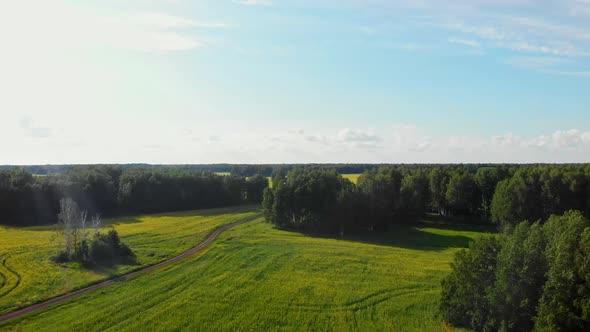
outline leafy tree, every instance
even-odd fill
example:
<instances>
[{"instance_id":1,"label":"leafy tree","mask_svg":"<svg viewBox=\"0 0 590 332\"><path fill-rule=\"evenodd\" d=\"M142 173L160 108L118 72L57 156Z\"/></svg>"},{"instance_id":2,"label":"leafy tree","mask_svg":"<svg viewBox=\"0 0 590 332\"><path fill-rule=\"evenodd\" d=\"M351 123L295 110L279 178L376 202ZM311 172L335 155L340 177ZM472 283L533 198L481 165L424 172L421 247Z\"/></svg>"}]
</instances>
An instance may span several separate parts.
<instances>
[{"instance_id":1,"label":"leafy tree","mask_svg":"<svg viewBox=\"0 0 590 332\"><path fill-rule=\"evenodd\" d=\"M261 203L263 200L263 193L265 188L269 186L268 179L260 175L256 175L251 177L246 180L246 200L251 203Z\"/></svg>"},{"instance_id":2,"label":"leafy tree","mask_svg":"<svg viewBox=\"0 0 590 332\"><path fill-rule=\"evenodd\" d=\"M475 241L468 252L464 251L458 253L455 258L450 275L443 280L441 311L446 320L456 325L468 327L478 331L500 330L505 331L584 331L590 330L590 221L578 211L569 211L561 216L551 216L546 224L522 222L516 225L513 230L508 224L500 240L480 239Z\"/></svg>"},{"instance_id":3,"label":"leafy tree","mask_svg":"<svg viewBox=\"0 0 590 332\"><path fill-rule=\"evenodd\" d=\"M457 253L451 265L452 271L442 282L442 295L440 307L443 318L457 326L469 327L478 330L485 330L489 328L490 322L493 318L493 309L489 303L488 296L495 282L495 274L497 259L501 246L500 242L494 237L483 237L470 244L469 250L462 250Z\"/></svg>"},{"instance_id":4,"label":"leafy tree","mask_svg":"<svg viewBox=\"0 0 590 332\"><path fill-rule=\"evenodd\" d=\"M267 220L278 227L303 229L321 229L329 225L343 185L341 177L334 171L310 168L297 168L287 174L284 180L277 177L277 182L273 182L273 188L266 191L265 198L263 205Z\"/></svg>"},{"instance_id":5,"label":"leafy tree","mask_svg":"<svg viewBox=\"0 0 590 332\"><path fill-rule=\"evenodd\" d=\"M589 253L590 243L590 222L579 212L570 211L562 216L552 216L544 227L548 242L546 253L549 267L547 274L547 281L543 288L536 324L538 330L553 330L586 331L590 329L590 313L589 309L590 299L589 266L585 265L590 259Z\"/></svg>"},{"instance_id":6,"label":"leafy tree","mask_svg":"<svg viewBox=\"0 0 590 332\"><path fill-rule=\"evenodd\" d=\"M497 184L507 176L505 171L498 167L483 167L478 169L475 175L475 180L480 192L481 196L481 211L482 217L485 221L490 217L491 209L491 205L494 193L496 189Z\"/></svg>"},{"instance_id":7,"label":"leafy tree","mask_svg":"<svg viewBox=\"0 0 590 332\"><path fill-rule=\"evenodd\" d=\"M455 214L472 215L476 213L479 202L479 197L477 185L474 178L470 173L464 172L457 172L452 175L447 186L447 190L445 196L445 198L451 211Z\"/></svg>"},{"instance_id":8,"label":"leafy tree","mask_svg":"<svg viewBox=\"0 0 590 332\"><path fill-rule=\"evenodd\" d=\"M449 175L446 169L441 167L436 167L431 171L430 176L429 182L430 188L431 202L432 208L440 214L443 215L446 213L447 207L446 195L448 182L449 182Z\"/></svg>"},{"instance_id":9,"label":"leafy tree","mask_svg":"<svg viewBox=\"0 0 590 332\"><path fill-rule=\"evenodd\" d=\"M532 331L537 306L546 280L547 263L544 254L546 243L544 234L540 224L536 223L531 226L525 221L516 226L513 232L503 237L500 251L498 255L496 273L496 281L490 295L490 303L494 314L488 325L496 329L506 331Z\"/></svg>"},{"instance_id":10,"label":"leafy tree","mask_svg":"<svg viewBox=\"0 0 590 332\"><path fill-rule=\"evenodd\" d=\"M405 174L402 181L400 190L401 200L401 209L407 214L415 216L420 216L424 214L429 206L430 190L429 179L426 172L422 171L416 171L416 172Z\"/></svg>"},{"instance_id":11,"label":"leafy tree","mask_svg":"<svg viewBox=\"0 0 590 332\"><path fill-rule=\"evenodd\" d=\"M371 228L384 229L394 221L394 217L399 211L401 200L400 190L401 188L402 174L396 169L392 167L380 167L380 168L367 172L361 175L358 180L358 184L359 189L366 197L368 207L367 216L373 224Z\"/></svg>"},{"instance_id":12,"label":"leafy tree","mask_svg":"<svg viewBox=\"0 0 590 332\"><path fill-rule=\"evenodd\" d=\"M518 210L518 198L515 188L515 183L508 179L499 182L493 197L491 208L491 217L493 222L502 226L513 224L520 220L521 216Z\"/></svg>"}]
</instances>

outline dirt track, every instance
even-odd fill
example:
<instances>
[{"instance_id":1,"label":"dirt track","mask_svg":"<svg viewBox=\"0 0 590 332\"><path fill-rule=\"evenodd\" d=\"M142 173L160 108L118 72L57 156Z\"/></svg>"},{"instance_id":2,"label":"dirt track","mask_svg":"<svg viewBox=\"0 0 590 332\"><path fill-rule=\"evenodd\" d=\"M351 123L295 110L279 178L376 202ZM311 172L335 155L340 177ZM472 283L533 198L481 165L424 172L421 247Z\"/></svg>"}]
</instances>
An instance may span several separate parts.
<instances>
[{"instance_id":1,"label":"dirt track","mask_svg":"<svg viewBox=\"0 0 590 332\"><path fill-rule=\"evenodd\" d=\"M31 313L46 309L55 305L61 304L75 297L115 284L115 283L131 279L137 276L170 264L178 261L200 251L217 238L224 231L233 227L256 219L261 216L257 215L240 221L224 225L218 228L208 235L206 239L187 251L179 255L161 262L124 275L95 284L51 299L46 301L23 308L0 316L0 323L15 319Z\"/></svg>"}]
</instances>

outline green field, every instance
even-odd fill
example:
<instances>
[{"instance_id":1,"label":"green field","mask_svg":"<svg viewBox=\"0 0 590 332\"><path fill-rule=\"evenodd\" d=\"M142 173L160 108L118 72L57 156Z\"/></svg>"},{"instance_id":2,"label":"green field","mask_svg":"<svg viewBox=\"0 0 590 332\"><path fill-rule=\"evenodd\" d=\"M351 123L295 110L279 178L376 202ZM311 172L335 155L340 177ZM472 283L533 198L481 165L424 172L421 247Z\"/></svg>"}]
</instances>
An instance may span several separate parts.
<instances>
[{"instance_id":1,"label":"green field","mask_svg":"<svg viewBox=\"0 0 590 332\"><path fill-rule=\"evenodd\" d=\"M474 227L460 229L435 223L425 223L418 227L399 226L386 233L343 239L324 238L277 230L259 219L226 231L206 250L180 263L84 296L61 306L12 322L0 329L34 331L42 330L61 331L95 330L134 331L148 328L152 330L300 330L335 331L346 330L379 331L385 330L434 331L447 329L436 315L441 280L450 270L449 263L457 249L467 246L470 240L483 234L481 230Z\"/></svg>"},{"instance_id":2,"label":"green field","mask_svg":"<svg viewBox=\"0 0 590 332\"><path fill-rule=\"evenodd\" d=\"M356 184L361 174L341 174L342 177L351 181L351 182Z\"/></svg>"},{"instance_id":3,"label":"green field","mask_svg":"<svg viewBox=\"0 0 590 332\"><path fill-rule=\"evenodd\" d=\"M50 257L57 252L59 244L51 238L56 235L52 227L36 227L18 228L0 227L0 314L13 310L19 307L62 294L85 285L136 269L145 265L150 265L185 251L205 238L208 233L221 225L257 214L256 206L162 214L109 220L106 223L114 226L121 236L123 241L131 246L138 258L138 265L123 265L108 269L86 270L75 264L65 265L56 265L50 261Z\"/></svg>"}]
</instances>

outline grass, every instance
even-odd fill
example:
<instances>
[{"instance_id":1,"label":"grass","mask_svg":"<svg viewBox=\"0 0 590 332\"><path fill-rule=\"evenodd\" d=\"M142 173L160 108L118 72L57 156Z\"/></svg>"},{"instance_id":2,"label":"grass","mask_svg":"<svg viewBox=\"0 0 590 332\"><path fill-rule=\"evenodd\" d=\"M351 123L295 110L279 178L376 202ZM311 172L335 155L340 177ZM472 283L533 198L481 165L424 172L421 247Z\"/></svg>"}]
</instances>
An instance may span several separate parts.
<instances>
[{"instance_id":1,"label":"grass","mask_svg":"<svg viewBox=\"0 0 590 332\"><path fill-rule=\"evenodd\" d=\"M106 269L89 270L80 268L77 264L58 265L51 262L50 257L58 251L59 242L52 239L56 235L52 227L32 227L20 228L0 227L0 314L65 293L74 289L130 271L146 265L150 265L185 251L205 238L208 233L221 225L242 219L257 214L256 207L235 207L230 208L152 215L108 220L105 222L115 227L124 242L128 244L137 255L139 265L121 265Z\"/></svg>"},{"instance_id":2,"label":"grass","mask_svg":"<svg viewBox=\"0 0 590 332\"><path fill-rule=\"evenodd\" d=\"M341 174L342 177L348 179L352 182L356 184L358 180L358 179L361 174ZM215 172L216 175L224 176L228 176L232 174L229 172ZM269 185L272 189L272 177L268 176L266 177L269 182Z\"/></svg>"},{"instance_id":3,"label":"grass","mask_svg":"<svg viewBox=\"0 0 590 332\"><path fill-rule=\"evenodd\" d=\"M356 184L361 174L341 174L342 177L351 181L351 182Z\"/></svg>"},{"instance_id":4,"label":"grass","mask_svg":"<svg viewBox=\"0 0 590 332\"><path fill-rule=\"evenodd\" d=\"M44 330L59 331L91 330L136 331L147 327L151 330L240 330L391 331L428 331L449 330L436 315L441 280L450 270L449 264L454 253L474 238L486 233L479 227L458 227L429 222L413 226L398 226L383 235L366 234L344 239L324 238L277 230L258 219L225 232L206 250L177 264L87 295L55 308L3 325L0 329L30 331Z\"/></svg>"}]
</instances>

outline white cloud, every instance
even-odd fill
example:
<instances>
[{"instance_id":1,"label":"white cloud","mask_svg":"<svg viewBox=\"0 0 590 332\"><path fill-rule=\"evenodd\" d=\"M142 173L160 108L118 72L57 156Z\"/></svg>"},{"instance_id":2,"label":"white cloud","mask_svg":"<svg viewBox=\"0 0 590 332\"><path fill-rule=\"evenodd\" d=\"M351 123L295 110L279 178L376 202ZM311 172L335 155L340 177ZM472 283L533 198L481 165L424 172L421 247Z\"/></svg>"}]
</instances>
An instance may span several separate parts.
<instances>
[{"instance_id":1,"label":"white cloud","mask_svg":"<svg viewBox=\"0 0 590 332\"><path fill-rule=\"evenodd\" d=\"M22 116L19 121L19 126L24 132L26 137L37 138L46 138L51 136L52 132L51 128L37 125L34 122L30 117L26 116Z\"/></svg>"},{"instance_id":2,"label":"white cloud","mask_svg":"<svg viewBox=\"0 0 590 332\"><path fill-rule=\"evenodd\" d=\"M558 57L538 57L520 56L518 57L510 57L503 60L506 63L517 67L531 69L539 69L548 67L552 67L560 65L569 64L573 61L570 59Z\"/></svg>"},{"instance_id":3,"label":"white cloud","mask_svg":"<svg viewBox=\"0 0 590 332\"><path fill-rule=\"evenodd\" d=\"M550 74L560 75L569 76L586 77L590 77L590 71L576 71L556 70L546 70L543 72Z\"/></svg>"},{"instance_id":4,"label":"white cloud","mask_svg":"<svg viewBox=\"0 0 590 332\"><path fill-rule=\"evenodd\" d=\"M268 6L273 4L273 1L271 0L236 0L233 2L240 4L240 5L253 6Z\"/></svg>"},{"instance_id":5,"label":"white cloud","mask_svg":"<svg viewBox=\"0 0 590 332\"><path fill-rule=\"evenodd\" d=\"M235 163L284 163L333 162L405 163L462 162L590 162L590 131L578 130L559 130L546 134L528 137L512 133L487 137L482 135L457 135L451 132L434 135L420 127L409 125L398 125L374 129L351 128L337 129L302 129L293 131L279 129L233 127L195 127L190 130L176 130L170 126L157 128L158 124L146 125L127 131L125 123L111 125L106 136L100 126L69 128L64 132L41 139L32 140L13 151L2 154L0 163L85 163L97 162L208 163L224 162ZM24 128L43 128L30 119L22 118L18 123ZM194 133L200 133L200 140L193 139ZM1 139L8 139L1 132Z\"/></svg>"},{"instance_id":6,"label":"white cloud","mask_svg":"<svg viewBox=\"0 0 590 332\"><path fill-rule=\"evenodd\" d=\"M468 39L457 38L453 37L448 39L448 42L455 44L463 45L466 46L474 48L478 48L482 45L477 41Z\"/></svg>"},{"instance_id":7,"label":"white cloud","mask_svg":"<svg viewBox=\"0 0 590 332\"><path fill-rule=\"evenodd\" d=\"M14 50L37 49L47 50L100 48L105 46L120 49L153 52L162 52L190 50L203 45L199 33L200 29L224 28L228 26L221 22L199 21L159 12L121 12L117 14L106 14L78 5L61 1L35 2L24 0L19 2L11 2L10 6L0 5L0 37L3 42L3 48L10 48ZM30 11L32 6L36 11Z\"/></svg>"},{"instance_id":8,"label":"white cloud","mask_svg":"<svg viewBox=\"0 0 590 332\"><path fill-rule=\"evenodd\" d=\"M377 142L381 140L381 137L372 131L370 130L358 130L347 128L340 130L337 136L338 141L343 142Z\"/></svg>"},{"instance_id":9,"label":"white cloud","mask_svg":"<svg viewBox=\"0 0 590 332\"><path fill-rule=\"evenodd\" d=\"M588 0L574 0L569 2L569 14L572 16L590 16L590 1Z\"/></svg>"},{"instance_id":10,"label":"white cloud","mask_svg":"<svg viewBox=\"0 0 590 332\"><path fill-rule=\"evenodd\" d=\"M191 50L202 46L203 42L199 37L195 29L204 28L208 29L217 28L227 28L226 24L219 22L201 22L177 16L160 13L142 13L127 16L107 17L94 17L94 24L89 24L87 33L88 37L94 35L94 42L104 44L116 48L150 52L162 52Z\"/></svg>"},{"instance_id":11,"label":"white cloud","mask_svg":"<svg viewBox=\"0 0 590 332\"><path fill-rule=\"evenodd\" d=\"M161 29L186 28L192 27L201 28L225 28L229 27L226 23L220 22L195 21L190 19L161 13L147 12L149 13L143 13L130 16L130 19L135 21L139 24L142 24L149 27L155 27Z\"/></svg>"}]
</instances>

